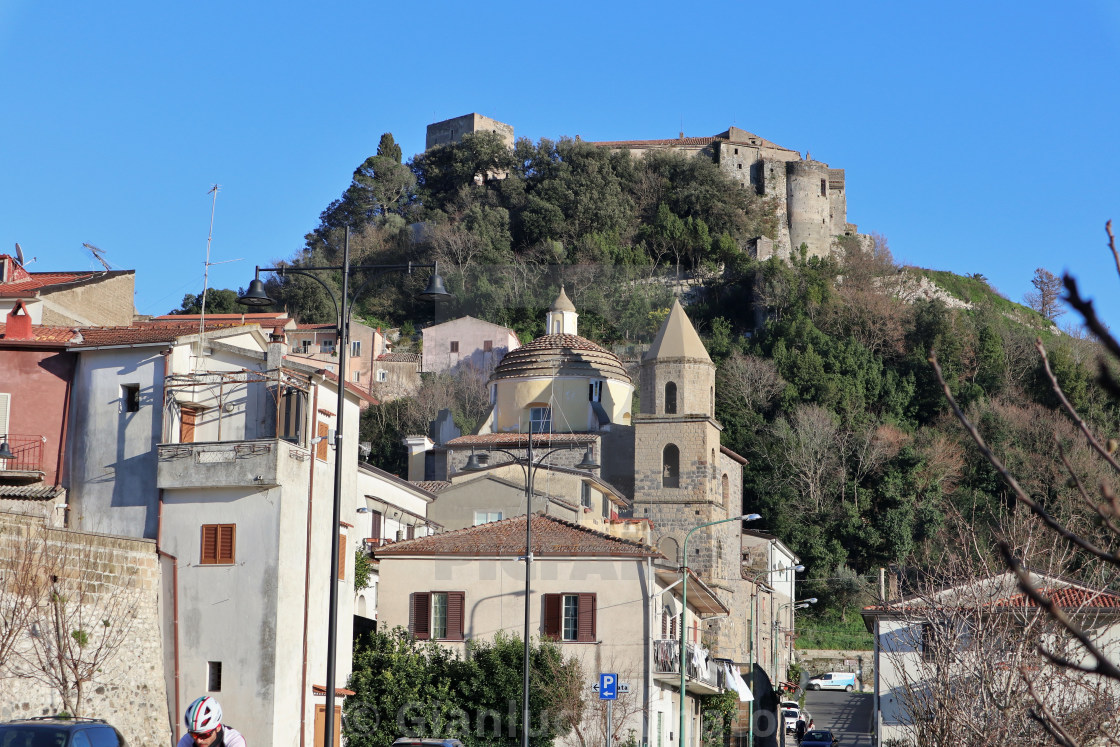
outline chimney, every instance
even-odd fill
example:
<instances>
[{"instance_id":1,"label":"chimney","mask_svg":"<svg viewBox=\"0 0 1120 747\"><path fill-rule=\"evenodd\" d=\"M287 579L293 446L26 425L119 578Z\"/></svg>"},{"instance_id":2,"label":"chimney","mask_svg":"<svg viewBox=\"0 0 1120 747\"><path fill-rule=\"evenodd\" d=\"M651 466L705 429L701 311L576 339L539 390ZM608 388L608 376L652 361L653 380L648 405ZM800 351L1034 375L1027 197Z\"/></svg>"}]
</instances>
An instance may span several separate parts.
<instances>
[{"instance_id":1,"label":"chimney","mask_svg":"<svg viewBox=\"0 0 1120 747\"><path fill-rule=\"evenodd\" d=\"M18 300L13 308L7 313L5 336L5 340L31 340L35 339L30 315L22 300Z\"/></svg>"},{"instance_id":2,"label":"chimney","mask_svg":"<svg viewBox=\"0 0 1120 747\"><path fill-rule=\"evenodd\" d=\"M679 134L679 139L683 140L684 139L684 135L683 131L680 131Z\"/></svg>"},{"instance_id":3,"label":"chimney","mask_svg":"<svg viewBox=\"0 0 1120 747\"><path fill-rule=\"evenodd\" d=\"M269 340L266 352L266 370L273 370L281 368L284 356L287 352L287 347L285 343L285 337L283 333L278 331L274 331L269 334L268 341Z\"/></svg>"}]
</instances>

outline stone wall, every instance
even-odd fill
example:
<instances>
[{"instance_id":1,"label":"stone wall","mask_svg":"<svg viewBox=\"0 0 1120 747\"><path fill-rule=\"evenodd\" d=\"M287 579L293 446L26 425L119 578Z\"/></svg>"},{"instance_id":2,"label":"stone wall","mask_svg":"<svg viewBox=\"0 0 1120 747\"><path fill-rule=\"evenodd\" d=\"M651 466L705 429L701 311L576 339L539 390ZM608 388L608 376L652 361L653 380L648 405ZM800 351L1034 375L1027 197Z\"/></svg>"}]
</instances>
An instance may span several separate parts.
<instances>
[{"instance_id":1,"label":"stone wall","mask_svg":"<svg viewBox=\"0 0 1120 747\"><path fill-rule=\"evenodd\" d=\"M45 325L68 326L118 326L131 324L135 318L134 293L134 271L126 271L112 274L101 279L58 290L49 290L41 296L44 306L41 324Z\"/></svg>"},{"instance_id":2,"label":"stone wall","mask_svg":"<svg viewBox=\"0 0 1120 747\"><path fill-rule=\"evenodd\" d=\"M36 567L49 569L45 575L57 575L60 594L81 606L84 618L94 620L89 626L89 648L110 635L94 627L109 619L108 631L122 631L123 641L86 687L82 716L104 719L121 731L132 747L166 747L171 739L164 680L163 651L159 626L158 597L160 573L154 541L45 528L35 517L0 513L0 569L8 580L18 560L32 556ZM35 671L30 629L17 643L17 652L2 663L4 677L0 678L0 720L57 714L65 708L58 692L31 677ZM58 564L62 557L71 562ZM75 591L79 582L83 591Z\"/></svg>"}]
</instances>

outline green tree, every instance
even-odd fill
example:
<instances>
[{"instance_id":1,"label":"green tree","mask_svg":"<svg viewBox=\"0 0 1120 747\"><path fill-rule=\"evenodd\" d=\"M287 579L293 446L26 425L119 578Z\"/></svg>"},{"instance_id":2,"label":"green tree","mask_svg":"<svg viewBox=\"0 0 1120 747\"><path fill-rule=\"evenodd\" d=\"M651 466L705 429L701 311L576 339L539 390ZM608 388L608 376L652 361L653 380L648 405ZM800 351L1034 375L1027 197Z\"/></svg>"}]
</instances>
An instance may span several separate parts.
<instances>
[{"instance_id":1,"label":"green tree","mask_svg":"<svg viewBox=\"0 0 1120 747\"><path fill-rule=\"evenodd\" d=\"M225 289L208 288L205 295L206 301L206 314L220 314L243 313L248 309L237 302L237 298L242 294L241 290L236 291ZM202 314L202 294L185 294L180 308L169 311L168 314Z\"/></svg>"}]
</instances>

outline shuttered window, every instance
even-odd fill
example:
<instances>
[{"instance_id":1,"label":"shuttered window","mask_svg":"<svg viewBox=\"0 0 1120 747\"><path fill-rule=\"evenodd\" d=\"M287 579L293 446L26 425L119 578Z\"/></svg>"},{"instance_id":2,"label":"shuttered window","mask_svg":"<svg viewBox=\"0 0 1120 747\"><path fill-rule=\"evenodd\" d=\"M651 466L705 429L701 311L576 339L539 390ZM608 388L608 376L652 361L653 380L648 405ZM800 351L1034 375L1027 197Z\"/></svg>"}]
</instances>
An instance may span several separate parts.
<instances>
[{"instance_id":1,"label":"shuttered window","mask_svg":"<svg viewBox=\"0 0 1120 747\"><path fill-rule=\"evenodd\" d=\"M203 525L201 529L201 543L200 564L233 564L235 560L236 534L236 524L213 525Z\"/></svg>"},{"instance_id":2,"label":"shuttered window","mask_svg":"<svg viewBox=\"0 0 1120 747\"><path fill-rule=\"evenodd\" d=\"M345 580L346 558L346 551L347 539L346 535L339 533L338 576L338 580Z\"/></svg>"},{"instance_id":3,"label":"shuttered window","mask_svg":"<svg viewBox=\"0 0 1120 747\"><path fill-rule=\"evenodd\" d=\"M464 624L465 592L418 592L411 594L409 612L409 632L420 641L429 639L459 641L464 640Z\"/></svg>"},{"instance_id":4,"label":"shuttered window","mask_svg":"<svg viewBox=\"0 0 1120 747\"><path fill-rule=\"evenodd\" d=\"M316 445L316 458L327 462L329 445L327 440L329 429L328 424L319 420L317 423L317 435L320 439Z\"/></svg>"},{"instance_id":5,"label":"shuttered window","mask_svg":"<svg viewBox=\"0 0 1120 747\"><path fill-rule=\"evenodd\" d=\"M544 594L544 609L543 632L544 636L558 640L578 642L596 642L596 595L592 593L579 593L575 594Z\"/></svg>"}]
</instances>

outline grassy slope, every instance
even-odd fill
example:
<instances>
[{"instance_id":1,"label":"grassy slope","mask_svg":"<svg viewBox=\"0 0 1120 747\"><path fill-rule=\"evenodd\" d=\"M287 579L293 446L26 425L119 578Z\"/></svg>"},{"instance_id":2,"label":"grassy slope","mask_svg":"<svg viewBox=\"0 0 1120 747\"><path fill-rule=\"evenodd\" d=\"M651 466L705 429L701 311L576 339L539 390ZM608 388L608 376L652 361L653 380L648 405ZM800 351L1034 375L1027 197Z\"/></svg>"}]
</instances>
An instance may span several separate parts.
<instances>
[{"instance_id":1,"label":"grassy slope","mask_svg":"<svg viewBox=\"0 0 1120 747\"><path fill-rule=\"evenodd\" d=\"M987 303L995 309L1021 323L1035 328L1048 329L1052 324L1039 313L1028 307L1011 301L997 292L983 279L958 275L950 272L911 267L909 271L927 278L954 297L965 302L976 305Z\"/></svg>"}]
</instances>

